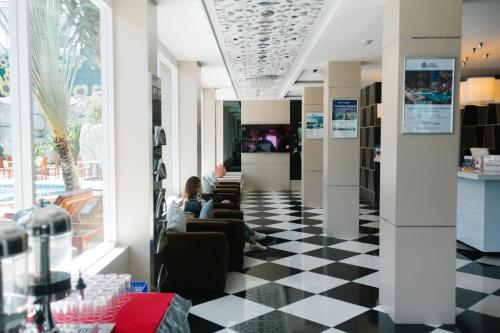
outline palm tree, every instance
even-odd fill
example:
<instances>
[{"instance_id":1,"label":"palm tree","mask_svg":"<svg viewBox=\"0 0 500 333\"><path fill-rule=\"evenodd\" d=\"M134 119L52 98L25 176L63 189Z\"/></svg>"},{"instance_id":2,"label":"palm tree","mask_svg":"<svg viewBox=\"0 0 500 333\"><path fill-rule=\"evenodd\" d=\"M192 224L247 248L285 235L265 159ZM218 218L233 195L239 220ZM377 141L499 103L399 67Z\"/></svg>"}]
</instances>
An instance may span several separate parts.
<instances>
[{"instance_id":1,"label":"palm tree","mask_svg":"<svg viewBox=\"0 0 500 333\"><path fill-rule=\"evenodd\" d=\"M30 0L30 44L31 48L33 89L45 118L51 130L56 152L59 154L65 188L66 192L80 189L80 186L70 142L68 119L70 97L72 92L76 74L82 63L86 58L92 64L99 65L99 10L88 0Z\"/></svg>"}]
</instances>

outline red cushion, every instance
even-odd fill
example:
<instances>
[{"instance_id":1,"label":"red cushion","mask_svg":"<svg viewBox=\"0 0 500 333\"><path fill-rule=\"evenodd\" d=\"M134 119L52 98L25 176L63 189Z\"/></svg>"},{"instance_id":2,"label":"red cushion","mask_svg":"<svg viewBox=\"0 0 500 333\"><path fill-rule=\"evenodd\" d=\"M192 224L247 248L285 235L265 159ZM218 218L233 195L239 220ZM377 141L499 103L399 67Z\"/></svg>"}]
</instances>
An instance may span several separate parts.
<instances>
[{"instance_id":1,"label":"red cushion","mask_svg":"<svg viewBox=\"0 0 500 333\"><path fill-rule=\"evenodd\" d=\"M223 166L219 164L216 168L216 174L218 178L222 178L224 175Z\"/></svg>"}]
</instances>

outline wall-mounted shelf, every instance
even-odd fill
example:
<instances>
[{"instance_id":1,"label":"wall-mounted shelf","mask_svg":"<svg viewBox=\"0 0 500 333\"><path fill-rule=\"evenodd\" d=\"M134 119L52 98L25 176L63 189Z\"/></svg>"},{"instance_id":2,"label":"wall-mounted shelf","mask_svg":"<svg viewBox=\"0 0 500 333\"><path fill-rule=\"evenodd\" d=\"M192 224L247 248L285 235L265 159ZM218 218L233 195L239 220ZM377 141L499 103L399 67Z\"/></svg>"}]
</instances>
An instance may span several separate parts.
<instances>
[{"instance_id":1,"label":"wall-mounted shelf","mask_svg":"<svg viewBox=\"0 0 500 333\"><path fill-rule=\"evenodd\" d=\"M491 154L500 155L500 103L484 106L466 105L461 111L462 122L461 131L461 138L459 164L460 167L463 161L464 155L471 155L470 148L476 147L479 148L488 148Z\"/></svg>"},{"instance_id":2,"label":"wall-mounted shelf","mask_svg":"<svg viewBox=\"0 0 500 333\"><path fill-rule=\"evenodd\" d=\"M163 187L163 179L157 181L157 168L160 160L162 162L162 147L164 144L159 144L157 139L158 131L162 127L161 98L161 80L156 76L151 74L151 120L151 148L152 168L151 172L152 190L152 212L150 248L150 278L152 291L159 291L166 278L166 272L164 266L162 269L162 252L157 253L157 246L163 225L166 221L165 200L165 190Z\"/></svg>"},{"instance_id":3,"label":"wall-mounted shelf","mask_svg":"<svg viewBox=\"0 0 500 333\"><path fill-rule=\"evenodd\" d=\"M372 205L377 205L379 200L379 172L377 172L378 165L375 161L376 154L375 151L376 146L380 146L381 128L381 118L378 117L378 111L381 101L381 91L382 87L380 82L376 82L371 85L366 87L361 90L360 107L360 193L360 199L367 202Z\"/></svg>"}]
</instances>

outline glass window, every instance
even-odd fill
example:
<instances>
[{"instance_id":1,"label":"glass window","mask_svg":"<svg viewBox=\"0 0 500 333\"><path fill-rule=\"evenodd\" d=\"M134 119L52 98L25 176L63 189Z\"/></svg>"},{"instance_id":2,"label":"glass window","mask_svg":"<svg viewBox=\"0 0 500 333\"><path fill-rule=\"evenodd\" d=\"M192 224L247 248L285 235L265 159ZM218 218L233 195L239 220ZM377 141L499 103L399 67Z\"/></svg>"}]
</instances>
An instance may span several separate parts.
<instances>
[{"instance_id":1,"label":"glass window","mask_svg":"<svg viewBox=\"0 0 500 333\"><path fill-rule=\"evenodd\" d=\"M104 126L101 87L100 38L100 10L91 0L30 0L30 39L32 70L33 97L33 125L35 186L36 200L45 200L65 208L70 214L73 224L73 254L77 255L103 242L104 233L103 214L103 164L106 140Z\"/></svg>"},{"instance_id":2,"label":"glass window","mask_svg":"<svg viewBox=\"0 0 500 333\"><path fill-rule=\"evenodd\" d=\"M0 0L0 220L8 219L14 208L13 168L12 155L13 146L12 145L11 115L10 82L9 53L10 48L9 33L8 28L9 24L8 20L9 14L9 0Z\"/></svg>"},{"instance_id":3,"label":"glass window","mask_svg":"<svg viewBox=\"0 0 500 333\"><path fill-rule=\"evenodd\" d=\"M164 187L168 196L178 195L178 183L176 157L177 151L175 150L177 137L176 130L177 126L175 126L177 119L176 112L176 103L175 96L177 81L176 68L165 60L159 60L159 75L161 80L162 102L162 115L163 127L165 131L167 140L167 144L164 148L163 154L167 170L167 178L164 182Z\"/></svg>"}]
</instances>

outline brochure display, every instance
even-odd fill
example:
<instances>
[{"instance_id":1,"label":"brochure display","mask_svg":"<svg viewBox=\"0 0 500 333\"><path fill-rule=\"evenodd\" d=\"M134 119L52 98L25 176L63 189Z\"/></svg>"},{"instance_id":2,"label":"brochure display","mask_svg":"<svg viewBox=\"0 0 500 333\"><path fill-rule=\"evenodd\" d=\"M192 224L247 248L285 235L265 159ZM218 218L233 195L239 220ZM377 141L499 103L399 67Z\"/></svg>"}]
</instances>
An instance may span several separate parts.
<instances>
[{"instance_id":1,"label":"brochure display","mask_svg":"<svg viewBox=\"0 0 500 333\"><path fill-rule=\"evenodd\" d=\"M318 113L306 113L305 117L306 125L306 138L309 139L323 139L324 127L324 116L322 112Z\"/></svg>"},{"instance_id":2,"label":"brochure display","mask_svg":"<svg viewBox=\"0 0 500 333\"><path fill-rule=\"evenodd\" d=\"M453 133L453 113L455 62L455 58L406 58L404 64L404 94L403 117L403 133Z\"/></svg>"},{"instance_id":3,"label":"brochure display","mask_svg":"<svg viewBox=\"0 0 500 333\"><path fill-rule=\"evenodd\" d=\"M332 99L331 120L331 127L330 138L357 138L358 134L358 99Z\"/></svg>"}]
</instances>

